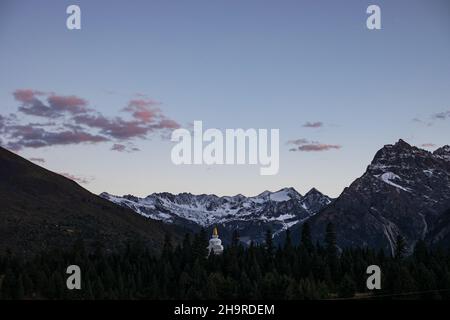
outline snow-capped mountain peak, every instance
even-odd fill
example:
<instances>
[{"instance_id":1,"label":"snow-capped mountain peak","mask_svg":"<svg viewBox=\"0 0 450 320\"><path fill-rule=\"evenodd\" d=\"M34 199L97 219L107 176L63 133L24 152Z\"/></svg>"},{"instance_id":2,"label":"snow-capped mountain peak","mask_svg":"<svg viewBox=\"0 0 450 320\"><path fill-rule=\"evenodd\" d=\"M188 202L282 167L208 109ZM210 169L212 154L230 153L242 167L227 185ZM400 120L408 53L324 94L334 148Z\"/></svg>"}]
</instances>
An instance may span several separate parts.
<instances>
[{"instance_id":1,"label":"snow-capped mountain peak","mask_svg":"<svg viewBox=\"0 0 450 320\"><path fill-rule=\"evenodd\" d=\"M329 197L323 194L315 188L313 188L307 192L300 202L303 208L304 208L309 212L312 214L316 214L317 213L326 206L331 203L332 199Z\"/></svg>"},{"instance_id":2,"label":"snow-capped mountain peak","mask_svg":"<svg viewBox=\"0 0 450 320\"><path fill-rule=\"evenodd\" d=\"M319 238L323 236L326 224L331 221L341 233L340 246L365 245L381 247L394 253L396 237L401 234L407 241L411 249L417 240L422 239L436 243L443 241L448 238L450 228L447 225L450 202L450 146L445 146L432 153L410 145L401 139L397 143L386 145L378 151L364 174L353 182L339 197L311 220L311 227Z\"/></svg>"},{"instance_id":3,"label":"snow-capped mountain peak","mask_svg":"<svg viewBox=\"0 0 450 320\"><path fill-rule=\"evenodd\" d=\"M193 226L210 227L214 225L220 225L231 230L237 227L256 224L261 228L271 228L275 234L309 218L331 202L331 199L314 189L307 193L304 197L293 188L284 188L274 192L266 191L254 197L246 197L242 195L230 196L222 196L202 194L197 196L190 193L181 193L176 195L169 193L155 193L143 198L127 195L122 197L109 194L104 191L100 196L122 206L127 207L144 216L153 219L185 226Z\"/></svg>"},{"instance_id":4,"label":"snow-capped mountain peak","mask_svg":"<svg viewBox=\"0 0 450 320\"><path fill-rule=\"evenodd\" d=\"M439 148L433 152L433 156L434 155L439 158L443 159L447 161L450 161L450 145L446 145L440 148Z\"/></svg>"}]
</instances>

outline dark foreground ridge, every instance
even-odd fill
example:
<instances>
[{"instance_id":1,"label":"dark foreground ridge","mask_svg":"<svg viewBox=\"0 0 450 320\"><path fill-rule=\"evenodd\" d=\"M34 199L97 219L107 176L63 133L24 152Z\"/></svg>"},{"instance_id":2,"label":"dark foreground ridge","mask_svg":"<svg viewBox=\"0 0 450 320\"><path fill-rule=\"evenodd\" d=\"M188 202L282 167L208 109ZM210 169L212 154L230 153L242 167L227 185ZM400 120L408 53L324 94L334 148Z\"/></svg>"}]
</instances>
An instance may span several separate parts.
<instances>
[{"instance_id":1,"label":"dark foreground ridge","mask_svg":"<svg viewBox=\"0 0 450 320\"><path fill-rule=\"evenodd\" d=\"M143 218L130 210L116 205L93 194L83 188L73 181L36 165L0 147L0 253L8 249L15 254L31 255L41 251L54 248L63 249L71 247L78 239L83 239L88 249L100 246L108 250L112 250L128 241L141 240L151 248L158 250L162 247L165 232L173 233L171 227L158 222Z\"/></svg>"}]
</instances>

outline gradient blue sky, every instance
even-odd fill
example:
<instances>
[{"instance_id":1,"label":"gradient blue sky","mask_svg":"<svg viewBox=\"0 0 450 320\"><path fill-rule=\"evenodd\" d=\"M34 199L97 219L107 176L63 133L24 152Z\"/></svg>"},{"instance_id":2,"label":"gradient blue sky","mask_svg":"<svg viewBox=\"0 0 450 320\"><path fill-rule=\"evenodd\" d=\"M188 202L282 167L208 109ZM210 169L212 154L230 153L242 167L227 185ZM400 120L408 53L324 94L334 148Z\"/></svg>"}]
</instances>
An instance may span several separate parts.
<instances>
[{"instance_id":1,"label":"gradient blue sky","mask_svg":"<svg viewBox=\"0 0 450 320\"><path fill-rule=\"evenodd\" d=\"M143 139L127 140L142 151L136 152L119 152L109 150L116 141L37 148L24 148L16 152L27 158L44 158L46 163L38 163L54 172L67 173L89 181L82 185L94 193L132 194L144 196L155 191L256 195L262 191L291 186L303 194L313 187L335 197L357 177L362 174L378 149L401 138L416 146L431 143L438 146L450 143L450 116L439 119L432 115L450 110L450 2L445 0L401 1L362 0L348 1L258 1L254 0L124 1L42 1L0 0L0 115L16 114L22 123L45 120L25 116L18 111L20 104L12 94L19 89L33 89L65 96L74 95L87 100L90 107L108 117L123 116L122 109L140 93L162 103L160 107L165 116L185 126L195 120L202 120L206 128L280 128L280 172L274 176L259 176L259 166L174 166L170 159L171 143L155 134ZM321 152L289 152L287 141L300 138L343 147ZM66 6L77 3L82 9L82 31L66 30ZM382 14L382 31L366 30L366 8L371 4L379 4ZM320 128L301 127L307 121L324 123Z\"/></svg>"}]
</instances>

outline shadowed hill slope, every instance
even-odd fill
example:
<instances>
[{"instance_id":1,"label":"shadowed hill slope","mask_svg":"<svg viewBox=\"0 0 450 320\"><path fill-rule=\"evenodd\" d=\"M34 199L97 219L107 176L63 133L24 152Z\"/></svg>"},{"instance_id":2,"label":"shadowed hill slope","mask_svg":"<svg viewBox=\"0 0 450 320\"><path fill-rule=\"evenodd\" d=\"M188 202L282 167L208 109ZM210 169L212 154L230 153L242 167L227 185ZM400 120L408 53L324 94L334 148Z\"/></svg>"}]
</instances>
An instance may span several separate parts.
<instances>
[{"instance_id":1,"label":"shadowed hill slope","mask_svg":"<svg viewBox=\"0 0 450 320\"><path fill-rule=\"evenodd\" d=\"M153 250L159 250L162 246L165 234L169 232L176 241L179 237L172 227L140 216L131 210L118 206L91 193L83 188L73 181L36 165L0 147L0 252L9 249L14 253L28 255L39 251L54 248L64 249L72 245L78 239L83 239L88 248L100 245L109 250L119 249L126 241L142 240Z\"/></svg>"}]
</instances>

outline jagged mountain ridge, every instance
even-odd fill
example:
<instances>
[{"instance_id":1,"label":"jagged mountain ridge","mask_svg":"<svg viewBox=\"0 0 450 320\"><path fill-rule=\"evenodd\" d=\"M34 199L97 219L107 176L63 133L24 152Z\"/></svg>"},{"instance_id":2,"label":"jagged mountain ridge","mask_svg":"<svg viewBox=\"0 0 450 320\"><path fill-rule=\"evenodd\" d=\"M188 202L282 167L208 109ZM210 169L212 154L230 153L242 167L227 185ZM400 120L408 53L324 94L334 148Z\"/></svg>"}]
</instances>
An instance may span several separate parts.
<instances>
[{"instance_id":1,"label":"jagged mountain ridge","mask_svg":"<svg viewBox=\"0 0 450 320\"><path fill-rule=\"evenodd\" d=\"M250 240L261 241L265 230L269 228L276 234L280 233L297 224L308 219L330 203L332 199L313 188L303 196L293 188L285 188L275 192L266 191L254 197L246 197L242 195L220 197L215 195L196 195L185 193L174 195L170 193L155 193L143 198L128 195L121 197L111 195L103 192L100 196L117 204L131 209L145 217L166 222L194 228L199 227L209 228L215 225L220 225L222 232L225 232L225 239L235 229L240 230L241 239L248 242Z\"/></svg>"},{"instance_id":2,"label":"jagged mountain ridge","mask_svg":"<svg viewBox=\"0 0 450 320\"><path fill-rule=\"evenodd\" d=\"M432 153L410 145L403 140L399 140L396 144L386 145L378 151L364 174L353 182L338 198L318 215L314 216L310 221L316 239L323 239L326 225L331 222L336 226L338 242L341 247L358 246L368 246L381 248L393 253L397 236L401 235L405 238L410 248L420 239L425 240L431 244L439 244L448 245L450 230L449 218L450 210L450 146L443 146Z\"/></svg>"}]
</instances>

